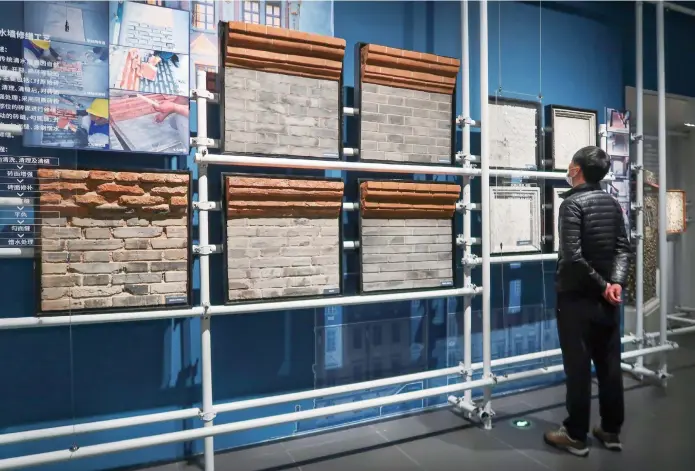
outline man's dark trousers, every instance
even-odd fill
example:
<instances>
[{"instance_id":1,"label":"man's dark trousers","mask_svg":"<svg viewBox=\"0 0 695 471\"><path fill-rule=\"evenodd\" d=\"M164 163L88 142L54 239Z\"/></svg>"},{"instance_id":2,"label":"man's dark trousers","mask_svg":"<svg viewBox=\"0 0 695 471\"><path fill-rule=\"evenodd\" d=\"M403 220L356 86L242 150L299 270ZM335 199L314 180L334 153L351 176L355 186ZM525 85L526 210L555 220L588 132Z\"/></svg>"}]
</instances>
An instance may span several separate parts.
<instances>
[{"instance_id":1,"label":"man's dark trousers","mask_svg":"<svg viewBox=\"0 0 695 471\"><path fill-rule=\"evenodd\" d=\"M586 439L590 426L591 388L591 360L593 360L599 385L599 395L600 413L602 420L601 427L605 432L619 434L624 420L624 406L621 364L621 339L619 313L619 308L611 305L601 297L592 297L574 293L558 293L557 304L557 324L567 386L566 405L569 414L564 424L571 438L582 441Z\"/></svg>"}]
</instances>

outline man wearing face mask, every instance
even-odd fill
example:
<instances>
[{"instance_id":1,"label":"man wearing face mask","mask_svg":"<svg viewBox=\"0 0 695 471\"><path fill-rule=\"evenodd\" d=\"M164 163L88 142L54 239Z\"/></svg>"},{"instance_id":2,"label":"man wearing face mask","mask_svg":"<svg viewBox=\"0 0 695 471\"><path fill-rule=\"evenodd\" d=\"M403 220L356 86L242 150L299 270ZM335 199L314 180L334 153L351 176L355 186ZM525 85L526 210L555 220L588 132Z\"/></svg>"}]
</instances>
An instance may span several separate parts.
<instances>
[{"instance_id":1,"label":"man wearing face mask","mask_svg":"<svg viewBox=\"0 0 695 471\"><path fill-rule=\"evenodd\" d=\"M619 315L622 287L626 281L631 255L631 248L628 241L621 207L615 199L601 189L600 183L609 171L610 163L607 153L595 146L589 146L576 151L567 173L567 180L572 188L562 195L563 200L559 212L559 247L556 277L557 305L557 325L566 376L566 404L568 416L561 428L544 434L546 443L579 456L588 456L587 437L590 425L591 387L591 361L593 360L599 385L599 398L601 425L593 429L593 436L608 449L618 451L622 449L619 433L624 419L624 407L621 362L621 336Z\"/></svg>"}]
</instances>

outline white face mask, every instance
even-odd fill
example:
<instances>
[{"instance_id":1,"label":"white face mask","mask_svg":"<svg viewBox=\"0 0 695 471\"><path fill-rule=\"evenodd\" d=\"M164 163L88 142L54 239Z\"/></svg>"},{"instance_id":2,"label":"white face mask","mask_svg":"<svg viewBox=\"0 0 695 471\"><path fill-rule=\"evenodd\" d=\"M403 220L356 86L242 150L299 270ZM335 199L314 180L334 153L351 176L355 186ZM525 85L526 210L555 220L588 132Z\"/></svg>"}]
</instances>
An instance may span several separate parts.
<instances>
[{"instance_id":1,"label":"white face mask","mask_svg":"<svg viewBox=\"0 0 695 471\"><path fill-rule=\"evenodd\" d=\"M571 169L568 169L568 170L565 177L566 181L569 185L571 187L573 187L573 183L572 182L574 177L570 175Z\"/></svg>"}]
</instances>

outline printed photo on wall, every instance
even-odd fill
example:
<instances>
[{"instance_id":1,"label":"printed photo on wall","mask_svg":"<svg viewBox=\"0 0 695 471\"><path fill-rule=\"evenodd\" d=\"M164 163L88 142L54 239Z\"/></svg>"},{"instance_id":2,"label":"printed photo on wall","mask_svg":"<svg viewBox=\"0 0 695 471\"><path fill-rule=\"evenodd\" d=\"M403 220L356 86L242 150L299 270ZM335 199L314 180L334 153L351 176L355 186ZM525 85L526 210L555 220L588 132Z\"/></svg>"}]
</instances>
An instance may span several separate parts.
<instances>
[{"instance_id":1,"label":"printed photo on wall","mask_svg":"<svg viewBox=\"0 0 695 471\"><path fill-rule=\"evenodd\" d=\"M616 178L627 178L629 174L629 158L625 156L615 156L611 155L611 171Z\"/></svg>"},{"instance_id":2,"label":"printed photo on wall","mask_svg":"<svg viewBox=\"0 0 695 471\"><path fill-rule=\"evenodd\" d=\"M110 99L110 142L112 150L121 150L133 152L144 152L182 154L188 153L189 119L189 97L158 94L144 94L128 91L111 90Z\"/></svg>"},{"instance_id":3,"label":"printed photo on wall","mask_svg":"<svg viewBox=\"0 0 695 471\"><path fill-rule=\"evenodd\" d=\"M189 48L189 15L187 11L133 2L110 2L110 44L136 48L146 48L180 54L188 54Z\"/></svg>"},{"instance_id":4,"label":"printed photo on wall","mask_svg":"<svg viewBox=\"0 0 695 471\"><path fill-rule=\"evenodd\" d=\"M610 132L629 133L629 126L630 112L623 112L613 109L608 108L606 112L607 122L607 131Z\"/></svg>"},{"instance_id":5,"label":"printed photo on wall","mask_svg":"<svg viewBox=\"0 0 695 471\"><path fill-rule=\"evenodd\" d=\"M109 3L100 1L80 1L52 2L36 1L36 2L23 2L24 12L24 30L34 35L33 41L39 43L48 40L66 42L91 46L107 46L108 36L108 13Z\"/></svg>"},{"instance_id":6,"label":"printed photo on wall","mask_svg":"<svg viewBox=\"0 0 695 471\"><path fill-rule=\"evenodd\" d=\"M110 69L109 88L114 89L138 91L145 93L159 93L173 95L187 96L189 88L189 64L188 55L162 51L154 51L145 49L116 46L110 46Z\"/></svg>"},{"instance_id":7,"label":"printed photo on wall","mask_svg":"<svg viewBox=\"0 0 695 471\"><path fill-rule=\"evenodd\" d=\"M629 135L620 133L613 132L609 132L607 138L608 154L612 156L629 156Z\"/></svg>"}]
</instances>

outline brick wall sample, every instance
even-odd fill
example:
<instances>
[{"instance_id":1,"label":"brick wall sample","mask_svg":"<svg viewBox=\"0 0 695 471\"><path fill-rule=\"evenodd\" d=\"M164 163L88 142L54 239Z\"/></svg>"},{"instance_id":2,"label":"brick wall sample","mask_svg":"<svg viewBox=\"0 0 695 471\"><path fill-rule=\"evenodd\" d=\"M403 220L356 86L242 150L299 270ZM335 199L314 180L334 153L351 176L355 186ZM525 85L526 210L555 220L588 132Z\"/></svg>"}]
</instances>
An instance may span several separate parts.
<instances>
[{"instance_id":1,"label":"brick wall sample","mask_svg":"<svg viewBox=\"0 0 695 471\"><path fill-rule=\"evenodd\" d=\"M570 108L553 105L549 105L546 109L546 122L551 126L552 130L549 148L553 170L567 170L575 152L583 147L597 145L597 126L598 120L596 111Z\"/></svg>"},{"instance_id":2,"label":"brick wall sample","mask_svg":"<svg viewBox=\"0 0 695 471\"><path fill-rule=\"evenodd\" d=\"M341 254L340 219L344 186L342 181L277 177L267 177L224 175L226 194L226 228L227 288L229 302L339 294L341 285Z\"/></svg>"},{"instance_id":3,"label":"brick wall sample","mask_svg":"<svg viewBox=\"0 0 695 471\"><path fill-rule=\"evenodd\" d=\"M280 28L236 22L224 24L222 34L221 57L224 68L221 87L221 112L223 135L222 152L274 156L287 156L325 158L336 158L340 157L342 108L340 94L345 41L341 39Z\"/></svg>"},{"instance_id":4,"label":"brick wall sample","mask_svg":"<svg viewBox=\"0 0 695 471\"><path fill-rule=\"evenodd\" d=\"M490 166L498 168L531 169L537 169L540 157L541 127L541 105L537 102L509 99L491 96L489 100L490 142Z\"/></svg>"},{"instance_id":5,"label":"brick wall sample","mask_svg":"<svg viewBox=\"0 0 695 471\"><path fill-rule=\"evenodd\" d=\"M57 313L61 311L82 312L104 309L127 310L132 308L185 306L189 304L190 250L188 209L190 176L186 173L151 173L90 170L42 169L37 172L40 190L39 212L42 216L40 231L40 256L37 269L40 298L40 314Z\"/></svg>"},{"instance_id":6,"label":"brick wall sample","mask_svg":"<svg viewBox=\"0 0 695 471\"><path fill-rule=\"evenodd\" d=\"M360 226L361 292L372 292L446 287L453 287L453 218L456 202L460 196L461 186L452 184L385 181L365 181L360 184Z\"/></svg>"},{"instance_id":7,"label":"brick wall sample","mask_svg":"<svg viewBox=\"0 0 695 471\"><path fill-rule=\"evenodd\" d=\"M457 59L369 44L361 47L359 74L360 142L360 156L361 160L429 164L452 164L453 104L456 80L460 65Z\"/></svg>"},{"instance_id":8,"label":"brick wall sample","mask_svg":"<svg viewBox=\"0 0 695 471\"><path fill-rule=\"evenodd\" d=\"M490 186L490 224L491 254L500 254L538 252L542 249L541 224L540 210L541 212L540 188L536 187L506 186Z\"/></svg>"}]
</instances>

